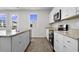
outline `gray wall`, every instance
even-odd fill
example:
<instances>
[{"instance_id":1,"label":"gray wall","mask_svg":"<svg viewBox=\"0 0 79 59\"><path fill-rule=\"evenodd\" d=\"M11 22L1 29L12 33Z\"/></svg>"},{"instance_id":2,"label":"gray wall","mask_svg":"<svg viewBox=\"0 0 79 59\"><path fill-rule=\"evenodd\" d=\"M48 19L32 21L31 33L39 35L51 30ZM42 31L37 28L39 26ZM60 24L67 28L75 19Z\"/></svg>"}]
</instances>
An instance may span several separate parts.
<instances>
[{"instance_id":1,"label":"gray wall","mask_svg":"<svg viewBox=\"0 0 79 59\"><path fill-rule=\"evenodd\" d=\"M29 29L30 29L30 22L29 24L30 20L29 22L30 18L29 20L30 17L29 17L31 13L37 13L38 14L37 21L37 22L33 24L32 33L32 37L46 37L45 31L45 27L47 27L49 23L48 19L49 11L50 10L41 10L35 11L37 10L33 11L29 10L31 11L28 10L13 10L11 11L7 10L9 11L5 10L4 11L0 11L0 13L5 13L10 16L10 15L14 14L18 15L19 19L18 17L17 23L18 21L17 26L17 30L19 31L23 31ZM8 20L11 22L11 20L9 16ZM7 24L8 26L8 23ZM12 25L11 24L11 26L12 26Z\"/></svg>"},{"instance_id":2,"label":"gray wall","mask_svg":"<svg viewBox=\"0 0 79 59\"><path fill-rule=\"evenodd\" d=\"M33 13L37 14L37 21L34 23L32 29L31 27L32 31L32 37L46 37L45 31L46 33L45 28L46 27L49 25L48 14L49 16L49 10L41 10L35 11L37 10L33 11L30 11L28 10L26 11L22 12L24 11L20 12L19 11L20 16L21 16L19 21L19 25L18 29L21 31L22 31L29 28L30 30L30 14L34 14Z\"/></svg>"},{"instance_id":3,"label":"gray wall","mask_svg":"<svg viewBox=\"0 0 79 59\"><path fill-rule=\"evenodd\" d=\"M49 25L48 14L49 16L49 11L48 10L44 11L46 10L42 11L29 11L29 15L32 13L36 13L37 15L37 21L33 24L32 31L32 37L46 37L45 31L46 33L45 28L46 27Z\"/></svg>"}]
</instances>

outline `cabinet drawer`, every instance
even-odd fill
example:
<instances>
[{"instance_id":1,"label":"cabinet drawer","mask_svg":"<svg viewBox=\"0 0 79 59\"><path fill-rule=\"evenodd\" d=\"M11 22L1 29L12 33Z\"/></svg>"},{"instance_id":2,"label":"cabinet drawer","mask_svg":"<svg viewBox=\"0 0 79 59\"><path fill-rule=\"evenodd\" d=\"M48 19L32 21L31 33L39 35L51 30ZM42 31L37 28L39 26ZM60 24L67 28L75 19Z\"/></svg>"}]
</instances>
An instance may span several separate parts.
<instances>
[{"instance_id":1,"label":"cabinet drawer","mask_svg":"<svg viewBox=\"0 0 79 59\"><path fill-rule=\"evenodd\" d=\"M57 41L55 41L54 44L54 48L56 52L59 52L59 45Z\"/></svg>"},{"instance_id":2,"label":"cabinet drawer","mask_svg":"<svg viewBox=\"0 0 79 59\"><path fill-rule=\"evenodd\" d=\"M64 44L63 47L63 51L66 52L78 52L78 49L75 49L70 46L69 46L66 44Z\"/></svg>"},{"instance_id":3,"label":"cabinet drawer","mask_svg":"<svg viewBox=\"0 0 79 59\"><path fill-rule=\"evenodd\" d=\"M70 46L75 49L78 49L78 41L74 39L67 37L64 36L64 38L63 43L64 43L69 46Z\"/></svg>"},{"instance_id":4,"label":"cabinet drawer","mask_svg":"<svg viewBox=\"0 0 79 59\"><path fill-rule=\"evenodd\" d=\"M55 40L54 43L54 48L56 52L62 52L63 50L63 43L58 42L60 41Z\"/></svg>"},{"instance_id":5,"label":"cabinet drawer","mask_svg":"<svg viewBox=\"0 0 79 59\"><path fill-rule=\"evenodd\" d=\"M60 43L64 42L63 41L63 36L61 34L55 33L54 36L55 40L59 42Z\"/></svg>"}]
</instances>

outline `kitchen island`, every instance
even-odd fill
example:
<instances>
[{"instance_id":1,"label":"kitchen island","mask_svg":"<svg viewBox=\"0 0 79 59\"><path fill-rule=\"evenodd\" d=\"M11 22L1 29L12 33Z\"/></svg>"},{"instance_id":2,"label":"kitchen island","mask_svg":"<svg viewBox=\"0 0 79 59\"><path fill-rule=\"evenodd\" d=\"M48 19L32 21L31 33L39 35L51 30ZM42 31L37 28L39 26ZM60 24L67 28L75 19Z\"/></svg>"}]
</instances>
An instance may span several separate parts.
<instances>
[{"instance_id":1,"label":"kitchen island","mask_svg":"<svg viewBox=\"0 0 79 59\"><path fill-rule=\"evenodd\" d=\"M7 33L3 31L4 32L0 31L0 52L24 52L25 50L28 46L31 41L31 30L25 30L27 31L17 32L13 32Z\"/></svg>"}]
</instances>

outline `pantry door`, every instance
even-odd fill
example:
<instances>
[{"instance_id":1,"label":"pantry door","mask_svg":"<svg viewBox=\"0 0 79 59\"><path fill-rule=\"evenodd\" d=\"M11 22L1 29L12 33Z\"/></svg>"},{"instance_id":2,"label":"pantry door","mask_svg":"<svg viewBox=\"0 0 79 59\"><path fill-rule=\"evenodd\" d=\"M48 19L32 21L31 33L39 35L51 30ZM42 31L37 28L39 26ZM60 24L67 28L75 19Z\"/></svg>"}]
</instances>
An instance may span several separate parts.
<instances>
[{"instance_id":1,"label":"pantry door","mask_svg":"<svg viewBox=\"0 0 79 59\"><path fill-rule=\"evenodd\" d=\"M35 33L36 28L37 30L37 24L38 14L36 13L32 13L29 15L30 23L30 28L32 32L32 37Z\"/></svg>"}]
</instances>

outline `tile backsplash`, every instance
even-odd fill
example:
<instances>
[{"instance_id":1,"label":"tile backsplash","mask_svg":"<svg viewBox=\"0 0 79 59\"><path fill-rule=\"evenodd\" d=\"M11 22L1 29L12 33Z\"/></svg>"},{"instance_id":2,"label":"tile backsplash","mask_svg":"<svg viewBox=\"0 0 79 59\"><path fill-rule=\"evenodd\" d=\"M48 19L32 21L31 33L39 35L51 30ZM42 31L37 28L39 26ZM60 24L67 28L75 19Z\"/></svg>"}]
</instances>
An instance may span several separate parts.
<instances>
[{"instance_id":1,"label":"tile backsplash","mask_svg":"<svg viewBox=\"0 0 79 59\"><path fill-rule=\"evenodd\" d=\"M79 29L79 18L74 18L76 19L67 20L59 22L51 25L53 26L51 27L58 28L58 25L62 25L67 24L69 25L69 29Z\"/></svg>"}]
</instances>

